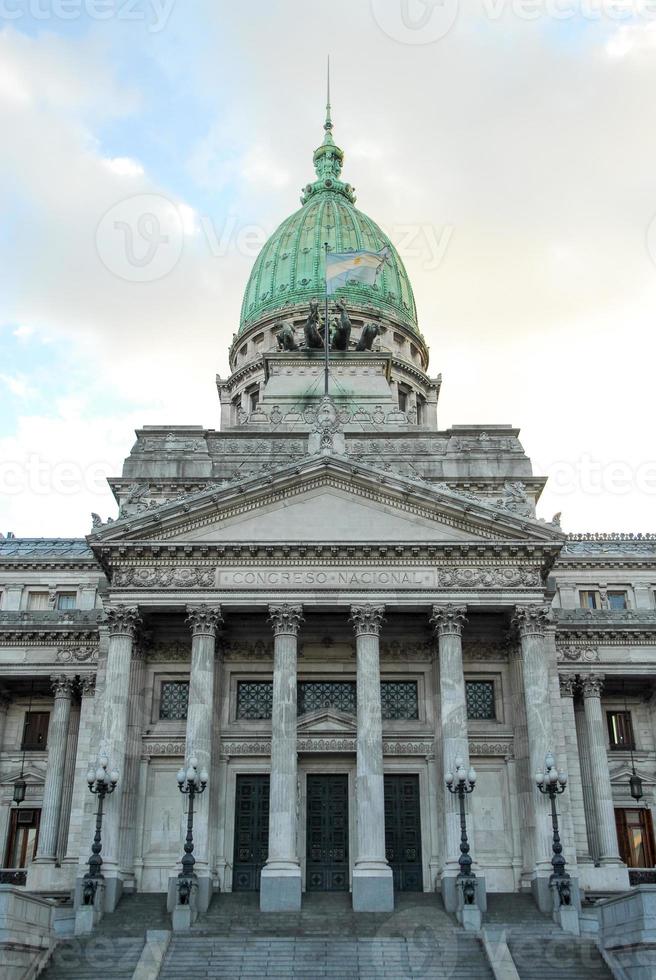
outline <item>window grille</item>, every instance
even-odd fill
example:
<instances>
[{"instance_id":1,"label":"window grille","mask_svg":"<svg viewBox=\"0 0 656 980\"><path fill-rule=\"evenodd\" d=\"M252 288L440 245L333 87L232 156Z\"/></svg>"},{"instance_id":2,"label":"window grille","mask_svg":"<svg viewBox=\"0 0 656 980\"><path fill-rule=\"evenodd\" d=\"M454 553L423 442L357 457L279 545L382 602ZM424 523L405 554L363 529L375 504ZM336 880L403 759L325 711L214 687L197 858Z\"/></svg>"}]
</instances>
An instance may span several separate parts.
<instances>
[{"instance_id":1,"label":"window grille","mask_svg":"<svg viewBox=\"0 0 656 980\"><path fill-rule=\"evenodd\" d=\"M272 704L273 686L272 681L239 681L237 687L237 719L248 720L261 720L270 719L272 715Z\"/></svg>"},{"instance_id":2,"label":"window grille","mask_svg":"<svg viewBox=\"0 0 656 980\"><path fill-rule=\"evenodd\" d=\"M467 715L468 719L477 720L494 720L496 716L495 707L495 702L494 681L466 681L466 693Z\"/></svg>"},{"instance_id":3,"label":"window grille","mask_svg":"<svg viewBox=\"0 0 656 980\"><path fill-rule=\"evenodd\" d=\"M187 719L188 707L189 685L187 681L163 681L161 687L159 714L160 720L183 720Z\"/></svg>"},{"instance_id":4,"label":"window grille","mask_svg":"<svg viewBox=\"0 0 656 980\"><path fill-rule=\"evenodd\" d=\"M416 681L381 681L381 694L382 716L383 720L415 720L419 718L418 707L418 693Z\"/></svg>"}]
</instances>

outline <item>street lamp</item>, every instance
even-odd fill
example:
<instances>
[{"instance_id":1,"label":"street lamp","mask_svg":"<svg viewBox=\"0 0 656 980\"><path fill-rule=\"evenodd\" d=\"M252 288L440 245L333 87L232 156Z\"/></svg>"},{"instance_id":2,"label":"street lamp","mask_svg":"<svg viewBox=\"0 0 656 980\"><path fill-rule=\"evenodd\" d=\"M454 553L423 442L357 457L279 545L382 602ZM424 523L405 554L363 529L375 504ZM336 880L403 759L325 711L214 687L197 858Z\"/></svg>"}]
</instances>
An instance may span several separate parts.
<instances>
[{"instance_id":1,"label":"street lamp","mask_svg":"<svg viewBox=\"0 0 656 980\"><path fill-rule=\"evenodd\" d=\"M94 838L91 849L92 853L88 861L89 869L84 875L83 884L83 901L85 905L93 905L98 884L102 880L101 835L103 812L103 808L105 797L113 793L118 783L119 775L116 770L108 771L108 759L104 754L98 758L96 770L91 764L87 773L87 781L90 792L98 797L98 805Z\"/></svg>"},{"instance_id":2,"label":"street lamp","mask_svg":"<svg viewBox=\"0 0 656 980\"><path fill-rule=\"evenodd\" d=\"M476 779L476 773L472 766L467 773L461 760L457 758L455 775L447 771L445 782L449 792L459 798L461 837L459 862L460 870L457 877L463 890L463 900L465 905L474 905L476 898L476 876L471 869L472 861L466 828L465 797L474 791Z\"/></svg>"},{"instance_id":3,"label":"street lamp","mask_svg":"<svg viewBox=\"0 0 656 980\"><path fill-rule=\"evenodd\" d=\"M568 777L563 770L557 771L556 762L552 753L548 753L545 759L545 771L536 773L535 780L540 792L550 797L553 834L552 850L553 854L551 862L553 869L550 879L550 884L554 886L558 894L560 905L570 906L571 902L571 883L569 874L565 870L566 861L563 855L563 848L560 840L555 799L564 792Z\"/></svg>"},{"instance_id":4,"label":"street lamp","mask_svg":"<svg viewBox=\"0 0 656 980\"><path fill-rule=\"evenodd\" d=\"M181 793L188 795L189 801L187 819L187 832L184 847L184 855L181 862L182 869L178 876L178 886L179 904L184 905L190 904L192 890L196 882L196 876L194 871L195 859L193 855L193 822L195 797L202 794L206 788L208 780L208 774L204 769L199 773L197 768L198 764L196 758L191 758L186 769L182 767L177 774L178 787Z\"/></svg>"}]
</instances>

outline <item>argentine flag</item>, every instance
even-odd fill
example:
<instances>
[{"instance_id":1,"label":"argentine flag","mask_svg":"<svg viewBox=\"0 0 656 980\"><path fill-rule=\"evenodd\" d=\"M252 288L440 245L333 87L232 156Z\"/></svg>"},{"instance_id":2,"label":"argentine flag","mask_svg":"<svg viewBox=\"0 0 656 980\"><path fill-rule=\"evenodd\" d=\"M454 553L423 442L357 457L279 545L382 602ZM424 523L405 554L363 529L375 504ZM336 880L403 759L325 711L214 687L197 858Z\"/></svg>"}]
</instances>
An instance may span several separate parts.
<instances>
[{"instance_id":1,"label":"argentine flag","mask_svg":"<svg viewBox=\"0 0 656 980\"><path fill-rule=\"evenodd\" d=\"M385 264L390 258L390 249L386 246L379 251L369 251L365 250L340 253L328 252L326 258L326 286L328 295L334 293L336 289L347 285L351 280L369 285L375 284L378 275Z\"/></svg>"}]
</instances>

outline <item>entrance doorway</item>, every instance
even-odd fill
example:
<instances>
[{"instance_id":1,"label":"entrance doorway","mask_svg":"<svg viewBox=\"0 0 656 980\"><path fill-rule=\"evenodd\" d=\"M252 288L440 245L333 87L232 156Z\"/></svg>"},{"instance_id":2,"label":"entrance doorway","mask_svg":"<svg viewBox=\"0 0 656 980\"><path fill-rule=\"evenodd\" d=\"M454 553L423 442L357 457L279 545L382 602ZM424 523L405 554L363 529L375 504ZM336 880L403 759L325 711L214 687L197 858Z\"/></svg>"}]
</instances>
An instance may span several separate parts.
<instances>
[{"instance_id":1,"label":"entrance doorway","mask_svg":"<svg viewBox=\"0 0 656 980\"><path fill-rule=\"evenodd\" d=\"M232 891L255 891L259 889L261 870L268 856L269 793L269 775L238 775L236 781L233 875Z\"/></svg>"},{"instance_id":2,"label":"entrance doorway","mask_svg":"<svg viewBox=\"0 0 656 980\"><path fill-rule=\"evenodd\" d=\"M307 838L306 861L306 890L311 891L349 891L348 825L348 778L347 774L325 775L309 775L307 777Z\"/></svg>"},{"instance_id":3,"label":"entrance doorway","mask_svg":"<svg viewBox=\"0 0 656 980\"><path fill-rule=\"evenodd\" d=\"M423 891L419 779L418 775L393 775L384 776L385 824L386 856L393 872L394 889L398 891Z\"/></svg>"}]
</instances>

